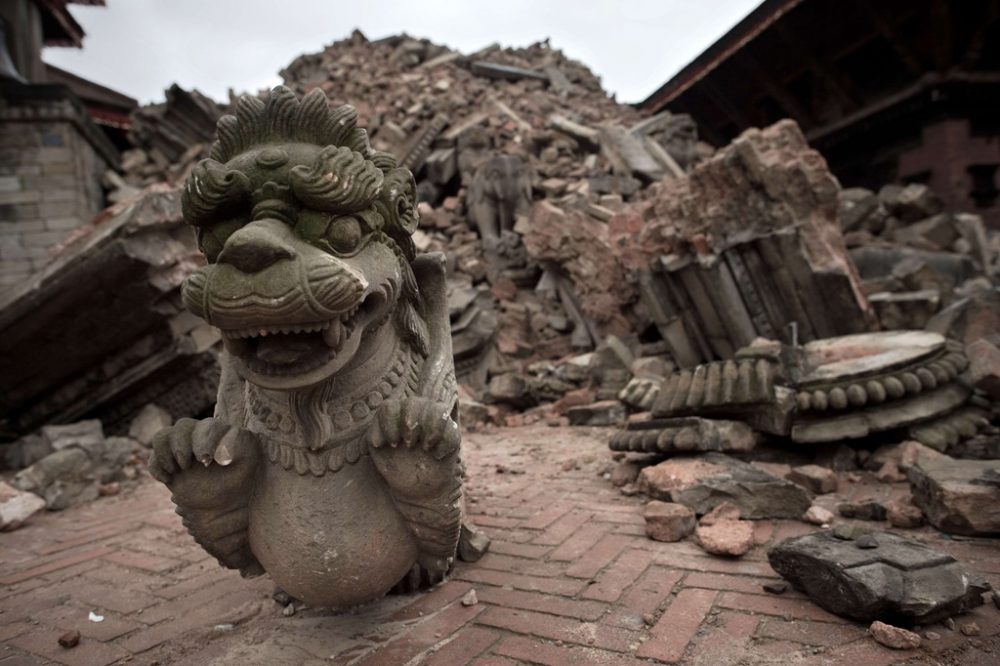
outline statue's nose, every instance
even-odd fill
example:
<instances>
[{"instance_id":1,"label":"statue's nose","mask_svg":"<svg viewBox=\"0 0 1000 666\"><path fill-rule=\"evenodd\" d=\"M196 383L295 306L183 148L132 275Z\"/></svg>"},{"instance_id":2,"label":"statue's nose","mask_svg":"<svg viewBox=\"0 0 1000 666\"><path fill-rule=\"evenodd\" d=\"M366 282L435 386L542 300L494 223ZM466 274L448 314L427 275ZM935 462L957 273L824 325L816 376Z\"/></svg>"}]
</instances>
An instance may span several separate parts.
<instances>
[{"instance_id":1,"label":"statue's nose","mask_svg":"<svg viewBox=\"0 0 1000 666\"><path fill-rule=\"evenodd\" d=\"M233 233L227 240L223 249L218 258L218 263L231 265L242 272L250 274L259 272L282 260L295 258L295 252L281 237L274 227L284 227L283 223L277 222L273 225L266 221L255 221Z\"/></svg>"}]
</instances>

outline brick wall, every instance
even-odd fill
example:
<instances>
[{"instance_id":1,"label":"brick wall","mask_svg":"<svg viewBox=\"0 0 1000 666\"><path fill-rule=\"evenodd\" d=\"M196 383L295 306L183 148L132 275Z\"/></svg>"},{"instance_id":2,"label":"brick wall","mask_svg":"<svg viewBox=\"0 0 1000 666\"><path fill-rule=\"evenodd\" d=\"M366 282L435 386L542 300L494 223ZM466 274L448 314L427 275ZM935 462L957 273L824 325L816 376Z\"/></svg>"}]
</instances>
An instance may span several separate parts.
<instances>
[{"instance_id":1,"label":"brick wall","mask_svg":"<svg viewBox=\"0 0 1000 666\"><path fill-rule=\"evenodd\" d=\"M9 102L0 106L0 289L19 283L49 262L53 249L73 230L87 223L105 204L100 178L115 157L101 142L102 137L79 106L69 99L33 100L29 103Z\"/></svg>"}]
</instances>

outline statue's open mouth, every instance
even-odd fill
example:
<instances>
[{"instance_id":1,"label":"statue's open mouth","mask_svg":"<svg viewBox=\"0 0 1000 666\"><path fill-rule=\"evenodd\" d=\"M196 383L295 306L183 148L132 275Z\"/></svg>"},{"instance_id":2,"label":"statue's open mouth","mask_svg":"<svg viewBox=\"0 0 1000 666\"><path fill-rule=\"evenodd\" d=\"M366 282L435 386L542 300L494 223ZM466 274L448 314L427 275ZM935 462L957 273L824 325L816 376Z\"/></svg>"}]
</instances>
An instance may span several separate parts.
<instances>
[{"instance_id":1,"label":"statue's open mouth","mask_svg":"<svg viewBox=\"0 0 1000 666\"><path fill-rule=\"evenodd\" d=\"M357 307L336 319L323 322L283 325L258 326L241 329L222 331L227 349L242 360L250 371L263 375L279 375L300 374L311 371L336 357L354 332L355 324L352 318Z\"/></svg>"},{"instance_id":2,"label":"statue's open mouth","mask_svg":"<svg viewBox=\"0 0 1000 666\"><path fill-rule=\"evenodd\" d=\"M334 361L340 356L350 356L357 350L365 325L384 303L384 296L376 291L349 310L327 321L280 324L259 324L237 329L220 329L227 350L241 361L247 370L261 377L288 377L305 375Z\"/></svg>"}]
</instances>

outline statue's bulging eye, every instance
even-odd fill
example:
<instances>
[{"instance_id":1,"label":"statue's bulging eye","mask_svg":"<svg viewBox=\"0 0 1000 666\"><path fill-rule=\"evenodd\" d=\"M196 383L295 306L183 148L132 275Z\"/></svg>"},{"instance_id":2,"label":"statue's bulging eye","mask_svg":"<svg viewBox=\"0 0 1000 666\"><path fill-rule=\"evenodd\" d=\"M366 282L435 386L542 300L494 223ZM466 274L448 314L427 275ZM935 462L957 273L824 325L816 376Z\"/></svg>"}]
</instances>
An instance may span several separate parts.
<instances>
[{"instance_id":1,"label":"statue's bulging eye","mask_svg":"<svg viewBox=\"0 0 1000 666\"><path fill-rule=\"evenodd\" d=\"M340 253L351 253L357 248L362 238L362 230L359 222L354 216L345 216L334 220L328 229L326 235L326 239L334 250Z\"/></svg>"}]
</instances>

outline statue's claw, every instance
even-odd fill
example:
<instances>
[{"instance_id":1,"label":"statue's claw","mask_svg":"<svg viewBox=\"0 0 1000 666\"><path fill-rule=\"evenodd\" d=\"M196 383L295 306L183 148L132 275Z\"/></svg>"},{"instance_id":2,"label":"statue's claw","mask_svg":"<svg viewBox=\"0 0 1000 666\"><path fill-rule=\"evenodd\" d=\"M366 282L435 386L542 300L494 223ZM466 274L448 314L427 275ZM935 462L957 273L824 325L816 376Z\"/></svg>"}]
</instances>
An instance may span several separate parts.
<instances>
[{"instance_id":1,"label":"statue's claw","mask_svg":"<svg viewBox=\"0 0 1000 666\"><path fill-rule=\"evenodd\" d=\"M386 447L394 448L401 447L426 451L436 459L441 460L458 451L461 441L461 437L458 426L443 404L426 398L412 397L401 400L388 401L381 406L368 432L368 440L369 446L376 449Z\"/></svg>"}]
</instances>

